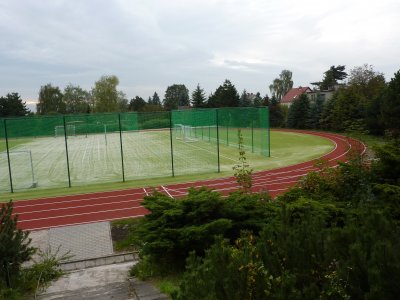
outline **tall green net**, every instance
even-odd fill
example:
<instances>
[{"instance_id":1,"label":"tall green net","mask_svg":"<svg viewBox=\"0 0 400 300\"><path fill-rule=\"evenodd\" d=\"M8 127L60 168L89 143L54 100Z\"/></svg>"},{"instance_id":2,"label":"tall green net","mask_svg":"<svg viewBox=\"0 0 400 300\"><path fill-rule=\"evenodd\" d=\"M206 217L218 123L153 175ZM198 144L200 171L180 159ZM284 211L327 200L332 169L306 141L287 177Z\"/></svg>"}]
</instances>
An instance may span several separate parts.
<instances>
[{"instance_id":1,"label":"tall green net","mask_svg":"<svg viewBox=\"0 0 400 300\"><path fill-rule=\"evenodd\" d=\"M216 172L232 169L232 165L237 161L238 133L239 128L242 135L246 151L268 157L269 153L269 132L268 109L264 107L251 108L196 109L165 112L119 113L13 118L0 120L0 192L5 192L35 188L54 188L160 177Z\"/></svg>"}]
</instances>

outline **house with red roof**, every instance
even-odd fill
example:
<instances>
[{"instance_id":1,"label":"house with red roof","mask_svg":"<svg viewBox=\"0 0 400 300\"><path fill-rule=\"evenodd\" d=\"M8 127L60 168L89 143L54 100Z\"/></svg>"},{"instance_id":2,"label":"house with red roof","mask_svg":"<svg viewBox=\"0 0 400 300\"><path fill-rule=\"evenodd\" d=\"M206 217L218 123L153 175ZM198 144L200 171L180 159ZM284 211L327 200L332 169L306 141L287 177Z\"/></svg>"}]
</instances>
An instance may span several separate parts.
<instances>
[{"instance_id":1,"label":"house with red roof","mask_svg":"<svg viewBox=\"0 0 400 300\"><path fill-rule=\"evenodd\" d=\"M298 99L301 95L305 93L308 94L314 94L315 92L308 87L301 87L301 86L297 88L293 88L286 93L281 100L280 103L289 107L292 103L294 100Z\"/></svg>"}]
</instances>

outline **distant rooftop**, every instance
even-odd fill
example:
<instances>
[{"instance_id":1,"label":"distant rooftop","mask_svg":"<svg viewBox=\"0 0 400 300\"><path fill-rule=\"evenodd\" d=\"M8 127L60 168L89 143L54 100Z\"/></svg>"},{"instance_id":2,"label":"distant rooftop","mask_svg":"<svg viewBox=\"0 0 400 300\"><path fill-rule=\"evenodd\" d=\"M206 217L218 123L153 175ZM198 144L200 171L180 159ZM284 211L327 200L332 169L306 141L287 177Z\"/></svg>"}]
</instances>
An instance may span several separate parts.
<instances>
[{"instance_id":1,"label":"distant rooftop","mask_svg":"<svg viewBox=\"0 0 400 300\"><path fill-rule=\"evenodd\" d=\"M297 98L304 93L310 93L313 91L308 87L301 87L301 86L297 88L293 88L287 92L281 100L281 103L291 103Z\"/></svg>"}]
</instances>

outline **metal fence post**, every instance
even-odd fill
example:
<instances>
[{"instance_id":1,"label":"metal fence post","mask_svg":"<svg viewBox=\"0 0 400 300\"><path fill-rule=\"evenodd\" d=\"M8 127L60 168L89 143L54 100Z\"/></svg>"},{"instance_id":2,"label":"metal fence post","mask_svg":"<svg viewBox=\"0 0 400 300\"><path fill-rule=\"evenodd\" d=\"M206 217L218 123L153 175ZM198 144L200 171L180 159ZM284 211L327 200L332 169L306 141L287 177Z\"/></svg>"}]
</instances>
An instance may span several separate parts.
<instances>
[{"instance_id":1,"label":"metal fence post","mask_svg":"<svg viewBox=\"0 0 400 300\"><path fill-rule=\"evenodd\" d=\"M174 164L173 147L173 139L172 134L173 136L172 129L172 112L171 110L169 115L170 119L170 141L171 157L171 163L172 173L172 177L176 176L175 175L174 168Z\"/></svg>"},{"instance_id":2,"label":"metal fence post","mask_svg":"<svg viewBox=\"0 0 400 300\"><path fill-rule=\"evenodd\" d=\"M220 173L220 158L219 141L219 118L218 109L216 109L216 119L217 135L217 161L218 169L218 173Z\"/></svg>"},{"instance_id":3,"label":"metal fence post","mask_svg":"<svg viewBox=\"0 0 400 300\"><path fill-rule=\"evenodd\" d=\"M66 153L67 169L68 179L68 183L69 189L71 186L70 172L69 159L68 149L67 136L67 130L66 126L65 115L63 115L63 121L64 131L65 145Z\"/></svg>"},{"instance_id":4,"label":"metal fence post","mask_svg":"<svg viewBox=\"0 0 400 300\"><path fill-rule=\"evenodd\" d=\"M252 153L254 153L254 128L253 119L251 122L251 128L252 144Z\"/></svg>"},{"instance_id":5,"label":"metal fence post","mask_svg":"<svg viewBox=\"0 0 400 300\"><path fill-rule=\"evenodd\" d=\"M6 119L4 119L4 125L5 135L6 145L7 155L8 163L9 173L10 183L11 193L15 192L14 191L13 188L12 175L11 166L9 150L8 137L7 130Z\"/></svg>"},{"instance_id":6,"label":"metal fence post","mask_svg":"<svg viewBox=\"0 0 400 300\"><path fill-rule=\"evenodd\" d=\"M119 130L120 138L120 144L121 160L122 174L123 182L125 182L124 162L123 147L122 135L121 122L120 113L118 113Z\"/></svg>"}]
</instances>

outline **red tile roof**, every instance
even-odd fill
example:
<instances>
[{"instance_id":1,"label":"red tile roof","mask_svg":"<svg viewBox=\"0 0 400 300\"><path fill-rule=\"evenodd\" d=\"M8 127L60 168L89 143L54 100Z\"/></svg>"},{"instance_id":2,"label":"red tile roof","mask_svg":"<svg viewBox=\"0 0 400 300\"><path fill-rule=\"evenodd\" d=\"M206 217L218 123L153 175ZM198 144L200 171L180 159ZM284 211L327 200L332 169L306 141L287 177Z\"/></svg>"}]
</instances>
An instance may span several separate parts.
<instances>
[{"instance_id":1,"label":"red tile roof","mask_svg":"<svg viewBox=\"0 0 400 300\"><path fill-rule=\"evenodd\" d=\"M300 87L296 88L293 88L287 92L281 100L281 103L290 103L292 102L298 97L304 93L312 92L312 90L308 87Z\"/></svg>"}]
</instances>

